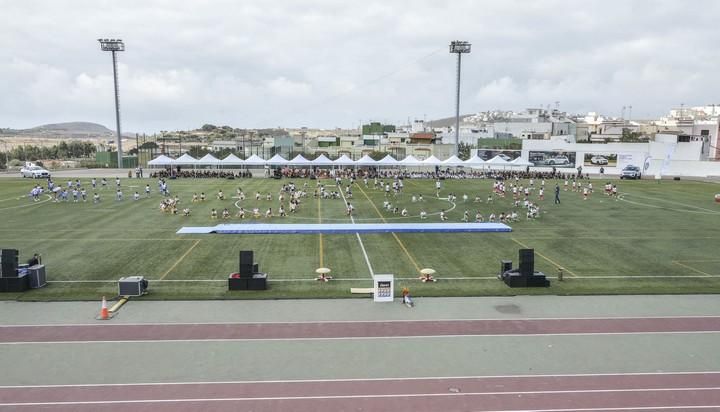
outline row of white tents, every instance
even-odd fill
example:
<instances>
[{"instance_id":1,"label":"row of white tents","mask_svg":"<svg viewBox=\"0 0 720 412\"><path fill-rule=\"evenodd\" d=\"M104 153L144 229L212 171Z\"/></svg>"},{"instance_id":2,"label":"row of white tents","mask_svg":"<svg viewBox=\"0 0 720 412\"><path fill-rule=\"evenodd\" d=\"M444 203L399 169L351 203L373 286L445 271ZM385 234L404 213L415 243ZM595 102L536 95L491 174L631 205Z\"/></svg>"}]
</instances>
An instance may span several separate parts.
<instances>
[{"instance_id":1,"label":"row of white tents","mask_svg":"<svg viewBox=\"0 0 720 412\"><path fill-rule=\"evenodd\" d=\"M458 167L517 166L522 167L533 166L533 164L520 158L508 162L498 155L489 160L485 161L476 155L464 161L454 155L445 160L441 160L434 156L420 160L411 155L401 160L397 160L389 155L377 161L366 155L357 160L352 159L345 155L341 155L338 159L332 160L323 154L312 160L307 159L301 155L297 155L292 159L288 160L277 154L266 160L254 154L244 160L232 154L223 159L218 159L209 154L199 159L194 158L186 153L176 159L161 155L147 163L152 167L183 166L217 167L236 166L256 167L265 166L289 166L293 167L316 166L379 166L386 167L390 166L409 167Z\"/></svg>"}]
</instances>

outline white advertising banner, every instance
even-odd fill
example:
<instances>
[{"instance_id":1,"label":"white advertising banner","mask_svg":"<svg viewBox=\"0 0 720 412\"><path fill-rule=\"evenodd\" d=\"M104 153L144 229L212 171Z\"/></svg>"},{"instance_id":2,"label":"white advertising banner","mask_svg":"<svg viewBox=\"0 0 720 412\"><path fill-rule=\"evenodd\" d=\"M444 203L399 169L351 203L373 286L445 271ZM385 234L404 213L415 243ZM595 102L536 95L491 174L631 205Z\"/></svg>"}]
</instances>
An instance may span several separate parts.
<instances>
[{"instance_id":1,"label":"white advertising banner","mask_svg":"<svg viewBox=\"0 0 720 412\"><path fill-rule=\"evenodd\" d=\"M636 166L642 170L646 159L649 153L643 152L622 152L618 153L617 160L617 167L621 169L629 165Z\"/></svg>"}]
</instances>

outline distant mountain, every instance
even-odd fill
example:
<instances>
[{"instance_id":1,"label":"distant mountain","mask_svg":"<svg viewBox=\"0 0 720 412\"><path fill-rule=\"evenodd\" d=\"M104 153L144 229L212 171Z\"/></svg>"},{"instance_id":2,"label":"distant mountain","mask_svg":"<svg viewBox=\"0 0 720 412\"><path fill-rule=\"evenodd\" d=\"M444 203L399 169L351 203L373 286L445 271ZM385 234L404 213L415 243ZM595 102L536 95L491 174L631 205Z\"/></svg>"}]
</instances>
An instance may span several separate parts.
<instances>
[{"instance_id":1,"label":"distant mountain","mask_svg":"<svg viewBox=\"0 0 720 412\"><path fill-rule=\"evenodd\" d=\"M24 130L26 132L43 132L75 134L106 135L113 134L113 131L102 125L96 123L86 122L68 122L64 123L48 124Z\"/></svg>"},{"instance_id":2,"label":"distant mountain","mask_svg":"<svg viewBox=\"0 0 720 412\"><path fill-rule=\"evenodd\" d=\"M112 138L115 132L100 124L88 122L64 122L66 123L47 124L27 129L0 129L0 135L11 137L13 136L25 138L75 139L100 138ZM127 133L123 133L124 138L131 135Z\"/></svg>"}]
</instances>

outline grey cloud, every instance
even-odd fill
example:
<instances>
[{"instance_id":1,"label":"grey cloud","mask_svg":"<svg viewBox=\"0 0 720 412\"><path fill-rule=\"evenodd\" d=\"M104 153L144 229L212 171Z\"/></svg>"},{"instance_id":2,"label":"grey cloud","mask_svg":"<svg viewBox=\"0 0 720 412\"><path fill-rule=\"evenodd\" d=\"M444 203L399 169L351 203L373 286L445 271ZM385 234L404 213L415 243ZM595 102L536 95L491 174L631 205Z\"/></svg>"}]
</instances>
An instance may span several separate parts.
<instances>
[{"instance_id":1,"label":"grey cloud","mask_svg":"<svg viewBox=\"0 0 720 412\"><path fill-rule=\"evenodd\" d=\"M321 0L307 2L134 0L119 2L34 0L18 2L3 1L0 23L0 127L26 127L52 121L88 120L113 125L111 57L98 49L96 37L123 37L128 50L121 54L121 96L124 130L149 131L195 127L208 122L244 127L283 126L353 127L361 120L384 119L395 121L409 117L444 117L453 114L455 61L446 48L453 38L472 41L474 51L463 59L463 113L497 108L518 109L560 101L562 109L573 111L595 110L615 115L623 105L632 104L636 116L657 116L679 103L694 104L712 103L720 86L715 74L720 57L714 42L720 31L713 20L719 15L720 3L711 1L680 2L666 1L387 1L345 2Z\"/></svg>"}]
</instances>

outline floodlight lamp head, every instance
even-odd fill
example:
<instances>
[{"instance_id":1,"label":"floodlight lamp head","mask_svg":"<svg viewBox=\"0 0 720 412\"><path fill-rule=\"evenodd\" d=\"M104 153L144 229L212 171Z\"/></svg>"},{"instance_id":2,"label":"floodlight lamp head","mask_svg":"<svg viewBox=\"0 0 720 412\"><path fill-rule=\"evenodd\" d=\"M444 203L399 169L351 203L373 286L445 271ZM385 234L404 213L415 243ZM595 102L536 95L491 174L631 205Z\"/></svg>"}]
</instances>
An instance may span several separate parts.
<instances>
[{"instance_id":1,"label":"floodlight lamp head","mask_svg":"<svg viewBox=\"0 0 720 412\"><path fill-rule=\"evenodd\" d=\"M98 39L101 46L101 51L124 51L125 47L123 41L120 39L109 39Z\"/></svg>"},{"instance_id":2,"label":"floodlight lamp head","mask_svg":"<svg viewBox=\"0 0 720 412\"><path fill-rule=\"evenodd\" d=\"M457 41L452 41L449 47L450 54L451 53L470 53L471 49L471 45L469 42L465 41L459 41L455 40Z\"/></svg>"}]
</instances>

